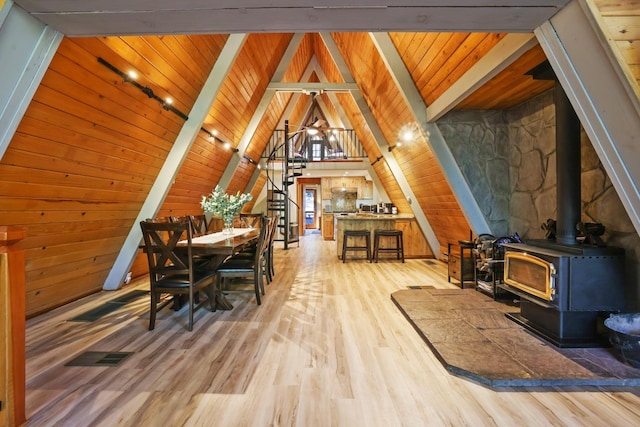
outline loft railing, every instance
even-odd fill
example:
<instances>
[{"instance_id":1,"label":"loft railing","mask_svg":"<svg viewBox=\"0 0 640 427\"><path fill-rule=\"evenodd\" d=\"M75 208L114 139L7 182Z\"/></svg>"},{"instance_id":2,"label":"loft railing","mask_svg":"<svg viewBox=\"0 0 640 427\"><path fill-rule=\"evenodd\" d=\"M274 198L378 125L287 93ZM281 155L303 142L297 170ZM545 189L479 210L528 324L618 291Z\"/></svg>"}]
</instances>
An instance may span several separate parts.
<instances>
[{"instance_id":1,"label":"loft railing","mask_svg":"<svg viewBox=\"0 0 640 427\"><path fill-rule=\"evenodd\" d=\"M288 146L293 154L293 157L308 162L316 162L337 160L366 159L367 156L353 129L332 129L319 131L314 136L305 131L290 136L290 144L282 144L285 137L285 131L277 129L274 132L263 154L263 158L268 158L269 155L275 153L273 158L281 159L287 157L285 151L285 147Z\"/></svg>"}]
</instances>

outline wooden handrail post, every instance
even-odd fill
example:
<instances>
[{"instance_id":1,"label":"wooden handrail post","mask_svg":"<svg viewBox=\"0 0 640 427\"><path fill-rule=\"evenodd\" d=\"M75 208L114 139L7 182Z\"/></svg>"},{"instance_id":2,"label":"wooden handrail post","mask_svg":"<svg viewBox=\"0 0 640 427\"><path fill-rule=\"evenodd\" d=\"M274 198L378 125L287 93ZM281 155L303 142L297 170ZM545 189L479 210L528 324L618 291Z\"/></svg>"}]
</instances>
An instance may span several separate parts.
<instances>
[{"instance_id":1,"label":"wooden handrail post","mask_svg":"<svg viewBox=\"0 0 640 427\"><path fill-rule=\"evenodd\" d=\"M15 245L25 237L25 230L18 227L0 226L0 394L1 405L0 412L0 426L20 426L26 424L25 401L25 258L24 251Z\"/></svg>"}]
</instances>

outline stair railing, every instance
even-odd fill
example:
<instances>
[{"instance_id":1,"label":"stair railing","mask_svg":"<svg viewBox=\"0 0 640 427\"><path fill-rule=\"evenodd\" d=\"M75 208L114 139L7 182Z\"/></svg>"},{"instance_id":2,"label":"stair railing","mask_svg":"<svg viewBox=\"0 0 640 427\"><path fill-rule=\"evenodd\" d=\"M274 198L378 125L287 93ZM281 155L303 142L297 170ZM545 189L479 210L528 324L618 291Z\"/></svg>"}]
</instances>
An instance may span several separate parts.
<instances>
[{"instance_id":1,"label":"stair railing","mask_svg":"<svg viewBox=\"0 0 640 427\"><path fill-rule=\"evenodd\" d=\"M295 162L292 163L290 153L293 151L291 147L291 140L289 133L288 121L285 121L284 141L280 144L275 144L267 159L267 189L271 188L267 198L267 211L276 212L280 215L280 222L279 227L283 236L284 245L284 249L287 250L290 243L299 242L299 229L293 234L291 227L291 206L293 205L297 210L301 209L299 205L289 197L288 186L295 182L295 176L301 176L302 162L297 167ZM282 158L282 186L279 188L275 181L275 169L273 166L273 162ZM284 153L283 158L277 155L281 149ZM272 170L272 174L268 173Z\"/></svg>"}]
</instances>

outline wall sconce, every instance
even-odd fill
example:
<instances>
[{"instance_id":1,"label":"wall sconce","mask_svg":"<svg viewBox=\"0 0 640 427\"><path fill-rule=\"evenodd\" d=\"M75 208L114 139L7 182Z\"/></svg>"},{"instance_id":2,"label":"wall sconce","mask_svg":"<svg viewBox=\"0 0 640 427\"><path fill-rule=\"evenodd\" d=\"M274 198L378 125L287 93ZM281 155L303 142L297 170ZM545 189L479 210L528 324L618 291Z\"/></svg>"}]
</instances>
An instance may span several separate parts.
<instances>
[{"instance_id":1,"label":"wall sconce","mask_svg":"<svg viewBox=\"0 0 640 427\"><path fill-rule=\"evenodd\" d=\"M259 169L260 167L260 165L246 154L243 154L243 158L249 162L250 163L257 166Z\"/></svg>"},{"instance_id":2,"label":"wall sconce","mask_svg":"<svg viewBox=\"0 0 640 427\"><path fill-rule=\"evenodd\" d=\"M211 142L217 142L221 144L222 144L225 149L230 150L235 153L240 151L239 150L239 149L234 147L228 142L224 141L217 136L215 131L211 132L206 129L202 127L201 126L200 130L209 136L208 137L207 139Z\"/></svg>"},{"instance_id":3,"label":"wall sconce","mask_svg":"<svg viewBox=\"0 0 640 427\"><path fill-rule=\"evenodd\" d=\"M421 128L419 124L415 122L404 124L398 132L398 136L396 144L398 146L402 143L412 144L420 137L421 133Z\"/></svg>"},{"instance_id":4,"label":"wall sconce","mask_svg":"<svg viewBox=\"0 0 640 427\"><path fill-rule=\"evenodd\" d=\"M128 74L123 72L102 58L98 56L97 61L111 70L122 78L124 82L129 83L143 92L146 96L159 102L164 110L170 111L174 113L185 120L188 120L188 116L177 109L172 104L172 99L170 98L163 99L156 95L150 87L142 85L136 81L138 74L134 71L130 71Z\"/></svg>"},{"instance_id":5,"label":"wall sconce","mask_svg":"<svg viewBox=\"0 0 640 427\"><path fill-rule=\"evenodd\" d=\"M388 151L391 152L397 147L403 146L401 145L403 144L399 142L395 144L396 145L390 146L388 147Z\"/></svg>"},{"instance_id":6,"label":"wall sconce","mask_svg":"<svg viewBox=\"0 0 640 427\"><path fill-rule=\"evenodd\" d=\"M375 165L378 162L383 159L383 155L379 156L371 163L371 166Z\"/></svg>"}]
</instances>

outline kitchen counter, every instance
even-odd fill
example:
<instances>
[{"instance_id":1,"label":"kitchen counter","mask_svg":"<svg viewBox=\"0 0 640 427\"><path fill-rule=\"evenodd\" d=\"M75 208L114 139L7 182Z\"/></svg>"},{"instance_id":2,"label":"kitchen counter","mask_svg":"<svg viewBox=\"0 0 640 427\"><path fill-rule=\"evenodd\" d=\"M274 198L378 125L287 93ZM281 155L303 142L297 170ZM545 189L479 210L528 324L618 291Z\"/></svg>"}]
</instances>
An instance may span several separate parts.
<instances>
[{"instance_id":1,"label":"kitchen counter","mask_svg":"<svg viewBox=\"0 0 640 427\"><path fill-rule=\"evenodd\" d=\"M376 229L393 230L399 229L404 231L405 249L405 257L412 254L406 250L409 248L407 244L409 239L411 239L410 230L415 217L411 214L385 214L363 213L355 213L343 214L335 213L336 227L334 234L336 242L337 256L341 259L342 246L344 230L368 230L371 234L371 245L373 245L373 232ZM431 254L430 249L420 249L416 255L422 256ZM419 231L419 227L415 227ZM422 237L423 242L425 237Z\"/></svg>"},{"instance_id":2,"label":"kitchen counter","mask_svg":"<svg viewBox=\"0 0 640 427\"><path fill-rule=\"evenodd\" d=\"M412 219L414 219L414 215L410 214L385 214L363 213L349 213L347 214L335 213L335 218L339 220L347 220L366 221L371 220L375 221L380 220Z\"/></svg>"}]
</instances>

